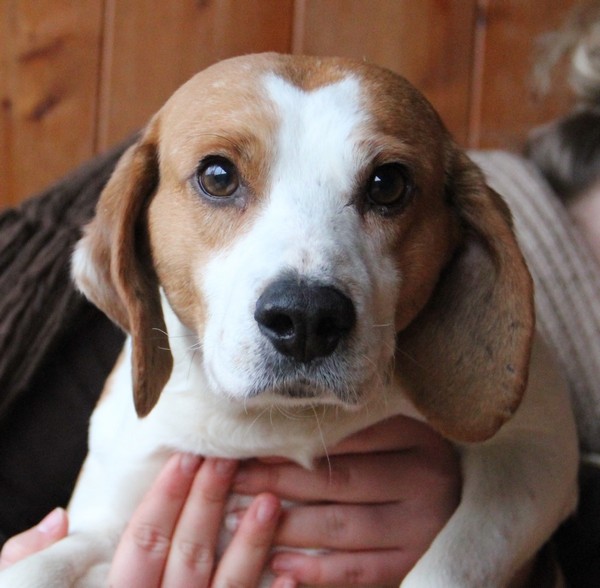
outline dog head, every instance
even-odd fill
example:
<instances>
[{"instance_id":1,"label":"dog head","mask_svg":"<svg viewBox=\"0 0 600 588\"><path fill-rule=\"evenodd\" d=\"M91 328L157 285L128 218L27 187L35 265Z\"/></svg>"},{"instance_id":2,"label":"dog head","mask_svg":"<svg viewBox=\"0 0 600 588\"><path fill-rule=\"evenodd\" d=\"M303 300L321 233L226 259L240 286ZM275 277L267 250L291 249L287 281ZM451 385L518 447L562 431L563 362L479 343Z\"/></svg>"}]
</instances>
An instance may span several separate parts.
<instances>
[{"instance_id":1,"label":"dog head","mask_svg":"<svg viewBox=\"0 0 600 588\"><path fill-rule=\"evenodd\" d=\"M533 327L532 284L511 230L510 214L502 200L486 186L480 172L454 144L430 104L402 78L382 68L354 61L264 54L231 59L203 71L179 89L150 122L137 142L125 153L100 198L96 215L74 253L74 275L83 292L132 336L135 405L140 417L151 411L173 368L161 303L161 291L180 321L197 336L201 362L213 392L249 403L331 403L351 408L363 405L393 377L399 377L412 402L438 431L454 440L477 441L491 436L515 411L525 387Z\"/></svg>"}]
</instances>

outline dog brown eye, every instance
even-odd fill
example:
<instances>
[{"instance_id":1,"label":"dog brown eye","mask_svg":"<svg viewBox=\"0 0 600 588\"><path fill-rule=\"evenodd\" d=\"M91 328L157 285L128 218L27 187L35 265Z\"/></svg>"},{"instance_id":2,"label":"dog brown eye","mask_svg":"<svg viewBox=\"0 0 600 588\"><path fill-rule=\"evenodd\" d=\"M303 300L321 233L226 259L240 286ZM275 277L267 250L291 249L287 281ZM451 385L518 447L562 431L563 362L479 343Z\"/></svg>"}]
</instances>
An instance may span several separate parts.
<instances>
[{"instance_id":1,"label":"dog brown eye","mask_svg":"<svg viewBox=\"0 0 600 588\"><path fill-rule=\"evenodd\" d=\"M376 207L381 207L385 209L397 209L407 203L412 192L412 185L408 171L403 165L395 163L390 163L377 167L374 171L370 179L367 192L369 202Z\"/></svg>"},{"instance_id":2,"label":"dog brown eye","mask_svg":"<svg viewBox=\"0 0 600 588\"><path fill-rule=\"evenodd\" d=\"M225 198L232 196L237 190L240 184L238 172L234 164L226 158L220 157L210 157L203 161L198 169L197 176L198 183L202 191L210 197Z\"/></svg>"}]
</instances>

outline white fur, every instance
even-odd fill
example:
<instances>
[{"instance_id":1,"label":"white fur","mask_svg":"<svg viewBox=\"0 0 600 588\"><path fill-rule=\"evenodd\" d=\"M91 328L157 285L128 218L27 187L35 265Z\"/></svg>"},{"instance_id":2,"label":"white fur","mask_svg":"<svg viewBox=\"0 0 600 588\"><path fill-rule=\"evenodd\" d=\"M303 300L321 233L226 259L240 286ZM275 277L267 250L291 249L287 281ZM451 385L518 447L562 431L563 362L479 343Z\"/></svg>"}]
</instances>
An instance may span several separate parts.
<instances>
[{"instance_id":1,"label":"white fur","mask_svg":"<svg viewBox=\"0 0 600 588\"><path fill-rule=\"evenodd\" d=\"M348 206L352 196L357 172L365 155L359 148L360 128L367 115L360 109L358 81L350 79L307 93L274 76L267 76L266 85L281 120L267 198L258 216L242 237L211 260L207 267L198 268L197 282L208 302L208 318L203 343L205 369L211 388L231 397L247 398L253 392L262 391L256 402L264 404L272 387L269 360L274 351L261 334L253 316L256 300L267 285L285 272L293 272L302 277L337 287L353 300L359 320L351 349L346 355L336 354L323 362L320 375L336 381L339 387L350 392L364 390L379 397L381 374L385 372L394 352L394 307L392 301L399 286L399 278L392 258L382 258L376 246L361 228L359 215L354 206ZM323 397L319 401L339 403L339 399ZM315 387L323 386L316 376L311 382Z\"/></svg>"},{"instance_id":2,"label":"white fur","mask_svg":"<svg viewBox=\"0 0 600 588\"><path fill-rule=\"evenodd\" d=\"M267 455L282 455L307 466L332 443L392 414L417 415L388 371L395 347L391 297L403 282L391 259L382 258L377 246L361 229L356 209L347 205L361 161L370 155L361 151L361 125L366 119L360 101L360 83L351 77L308 94L273 76L267 76L264 83L280 121L267 198L251 226L206 266L198 269L195 287L201 289L208 304L208 319L202 341L182 325L163 297L163 306L175 364L173 373L155 408L146 419L137 419L132 402L129 341L112 379L110 390L94 412L90 432L90 451L70 507L72 534L59 544L0 573L0 588L51 586L99 586L119 535L149 485L173 450L240 458ZM574 507L576 496L577 441L564 384L538 342L534 351L529 388L516 416L489 442L460 447L464 480L463 496L457 511L401 586L408 588L503 587ZM286 270L339 287L356 303L358 322L350 347L323 360L323 367L306 372L312 386L325 390L326 382L355 393L361 410L342 403L331 391L313 406L296 406L289 400L285 412L278 410L283 400L270 392L269 362L272 349L264 343L253 318L255 301L265 285ZM90 280L98 279L83 248L75 254L76 269Z\"/></svg>"}]
</instances>

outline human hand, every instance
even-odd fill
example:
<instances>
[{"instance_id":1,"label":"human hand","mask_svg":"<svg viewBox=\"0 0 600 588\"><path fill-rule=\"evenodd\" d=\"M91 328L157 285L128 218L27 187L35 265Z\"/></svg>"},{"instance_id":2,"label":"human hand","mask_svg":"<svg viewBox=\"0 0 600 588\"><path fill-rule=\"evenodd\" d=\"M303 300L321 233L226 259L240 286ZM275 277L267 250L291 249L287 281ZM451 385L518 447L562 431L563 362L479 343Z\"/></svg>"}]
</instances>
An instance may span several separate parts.
<instances>
[{"instance_id":1,"label":"human hand","mask_svg":"<svg viewBox=\"0 0 600 588\"><path fill-rule=\"evenodd\" d=\"M49 546L66 536L68 532L68 518L66 513L62 508L57 508L46 516L38 525L13 537L6 541L0 553L0 570L5 568L28 556Z\"/></svg>"},{"instance_id":2,"label":"human hand","mask_svg":"<svg viewBox=\"0 0 600 588\"><path fill-rule=\"evenodd\" d=\"M234 586L252 588L256 585L267 563L280 511L279 501L273 494L259 494L252 502L218 564L215 560L218 539L231 482L238 464L232 460L202 459L186 454L175 454L167 463L134 513L120 541L109 573L109 585L114 588L198 586ZM67 535L68 520L64 510L56 509L37 526L10 539L2 550L0 562L4 568L54 543ZM294 588L297 584L289 578L279 577L274 581L273 588Z\"/></svg>"},{"instance_id":3,"label":"human hand","mask_svg":"<svg viewBox=\"0 0 600 588\"><path fill-rule=\"evenodd\" d=\"M459 502L461 481L458 458L452 446L426 425L405 417L395 417L352 436L331 450L329 457L320 459L314 470L309 471L288 462L250 461L241 465L233 485L234 491L251 495L266 491L299 503L286 511L274 541L275 545L294 547L330 549L330 553L315 556L292 552L278 553L270 565L276 573L287 574L300 583L316 585L342 585L398 584L423 554L454 511Z\"/></svg>"},{"instance_id":4,"label":"human hand","mask_svg":"<svg viewBox=\"0 0 600 588\"><path fill-rule=\"evenodd\" d=\"M246 512L232 540L215 569L215 561L218 539L231 482L236 470L237 463L231 460L211 459L202 460L192 455L173 455L135 512L119 544L109 576L109 584L114 588L197 586L222 586L255 587L267 562L280 512L279 500L273 494L260 494L253 501ZM292 588L296 583L285 578L278 578L272 588Z\"/></svg>"}]
</instances>

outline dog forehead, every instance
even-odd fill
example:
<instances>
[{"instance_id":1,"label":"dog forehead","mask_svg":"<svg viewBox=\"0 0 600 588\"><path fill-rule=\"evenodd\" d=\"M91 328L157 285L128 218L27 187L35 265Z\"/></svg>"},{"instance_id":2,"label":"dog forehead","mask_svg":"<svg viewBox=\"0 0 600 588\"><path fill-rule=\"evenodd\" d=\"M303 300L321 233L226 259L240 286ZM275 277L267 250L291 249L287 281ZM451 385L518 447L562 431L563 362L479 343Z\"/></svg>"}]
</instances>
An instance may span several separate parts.
<instances>
[{"instance_id":1,"label":"dog forehead","mask_svg":"<svg viewBox=\"0 0 600 588\"><path fill-rule=\"evenodd\" d=\"M359 79L350 74L326 85L306 90L295 85L290 80L275 74L266 74L263 79L264 87L276 113L278 123L276 136L274 140L275 150L273 161L275 183L278 178L288 181L298 174L308 183L311 177L318 183L334 179L341 183L352 182L357 169L361 167L362 150L358 148L360 143L366 139L370 114L365 110Z\"/></svg>"},{"instance_id":2,"label":"dog forehead","mask_svg":"<svg viewBox=\"0 0 600 588\"><path fill-rule=\"evenodd\" d=\"M345 119L354 119L364 105L361 99L361 91L360 80L349 72L346 76L321 86L306 89L297 85L291 80L275 72L263 75L262 84L270 100L275 104L278 113L290 119L294 116L297 122L304 122L310 118L318 118L325 110L327 119L331 120L330 127L338 124Z\"/></svg>"},{"instance_id":3,"label":"dog forehead","mask_svg":"<svg viewBox=\"0 0 600 588\"><path fill-rule=\"evenodd\" d=\"M218 63L198 73L175 92L162 109L160 115L163 120L162 130L164 134L180 137L192 133L200 132L208 126L226 129L240 128L245 131L245 121L250 121L254 128L268 120L272 123L282 109L289 113L304 99L315 110L324 105L339 109L338 120L345 113L353 112L359 106L372 117L374 129L393 135L403 129L407 134L419 129L419 122L427 126L438 122L429 105L420 93L402 77L377 65L341 58L330 58L268 54L259 54L232 58ZM268 108L275 102L275 110Z\"/></svg>"},{"instance_id":4,"label":"dog forehead","mask_svg":"<svg viewBox=\"0 0 600 588\"><path fill-rule=\"evenodd\" d=\"M170 98L157 117L160 139L159 148L161 172L174 171L177 181L186 181L204 157L215 154L227 157L244 165L262 187L276 160L301 163L305 174L309 164L321 169L321 180L331 179L325 170L331 164L331 172L341 179L343 173L359 170L385 151L388 159L413 160L424 176L431 175L440 159L440 141L445 129L424 97L402 77L388 70L371 64L340 58L304 57L273 54L260 54L234 58L215 64L193 77Z\"/></svg>"}]
</instances>

